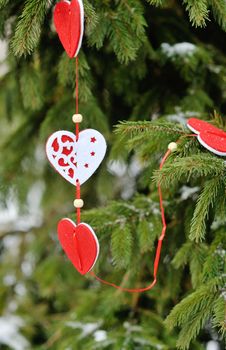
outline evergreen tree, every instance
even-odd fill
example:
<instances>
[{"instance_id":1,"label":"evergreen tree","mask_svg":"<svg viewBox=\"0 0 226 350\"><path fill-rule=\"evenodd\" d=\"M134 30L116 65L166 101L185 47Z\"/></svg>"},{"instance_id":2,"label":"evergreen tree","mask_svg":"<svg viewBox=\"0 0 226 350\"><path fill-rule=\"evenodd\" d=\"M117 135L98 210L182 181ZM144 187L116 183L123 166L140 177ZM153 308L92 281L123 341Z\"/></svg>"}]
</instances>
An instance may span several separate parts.
<instances>
[{"instance_id":1,"label":"evergreen tree","mask_svg":"<svg viewBox=\"0 0 226 350\"><path fill-rule=\"evenodd\" d=\"M168 227L158 274L158 283L152 291L141 294L128 294L100 284L91 277L81 277L65 257L57 240L56 226L61 217L68 216L75 220L73 205L73 188L52 170L45 158L44 145L49 135L59 129L73 130L71 119L75 109L73 94L75 86L75 60L69 60L63 50L52 25L52 10L56 0L0 0L0 36L9 46L4 74L0 77L0 148L0 176L2 212L16 203L16 213L8 210L6 219L1 226L1 272L0 304L2 315L0 323L11 322L19 333L9 338L0 329L0 343L7 349L69 350L80 349L136 350L161 349L166 350L181 349L204 350L208 341L214 339L224 348L226 296L225 277L225 207L226 182L225 159L206 151L195 138L187 137L190 133L185 125L188 117L198 117L209 121L226 131L224 116L226 112L226 65L225 50L226 0L128 0L84 1L86 21L84 42L79 56L80 94L80 112L85 116L82 128L91 127L99 130L108 138L109 154L98 172L81 188L86 210L82 212L82 220L93 227L101 243L101 253L95 271L108 280L126 287L144 287L151 281L156 242L162 229L157 186L160 182L162 186ZM178 150L170 155L162 170L157 169L169 142L180 140ZM16 315L23 323L15 323Z\"/></svg>"}]
</instances>

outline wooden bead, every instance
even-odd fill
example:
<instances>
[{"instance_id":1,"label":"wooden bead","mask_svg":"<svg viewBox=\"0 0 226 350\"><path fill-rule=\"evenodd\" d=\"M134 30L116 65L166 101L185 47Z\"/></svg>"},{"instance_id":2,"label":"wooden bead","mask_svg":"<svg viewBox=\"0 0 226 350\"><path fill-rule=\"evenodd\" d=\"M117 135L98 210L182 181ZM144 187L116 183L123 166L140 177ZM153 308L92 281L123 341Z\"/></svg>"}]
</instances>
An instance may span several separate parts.
<instances>
[{"instance_id":1,"label":"wooden bead","mask_svg":"<svg viewBox=\"0 0 226 350\"><path fill-rule=\"evenodd\" d=\"M80 114L74 114L72 118L73 122L76 123L81 123L83 120L83 116Z\"/></svg>"},{"instance_id":2,"label":"wooden bead","mask_svg":"<svg viewBox=\"0 0 226 350\"><path fill-rule=\"evenodd\" d=\"M81 199L78 199L74 200L74 207L78 209L83 207L84 205L84 201Z\"/></svg>"},{"instance_id":3,"label":"wooden bead","mask_svg":"<svg viewBox=\"0 0 226 350\"><path fill-rule=\"evenodd\" d=\"M175 152L177 149L177 143L173 142L172 142L168 145L168 149L172 152Z\"/></svg>"}]
</instances>

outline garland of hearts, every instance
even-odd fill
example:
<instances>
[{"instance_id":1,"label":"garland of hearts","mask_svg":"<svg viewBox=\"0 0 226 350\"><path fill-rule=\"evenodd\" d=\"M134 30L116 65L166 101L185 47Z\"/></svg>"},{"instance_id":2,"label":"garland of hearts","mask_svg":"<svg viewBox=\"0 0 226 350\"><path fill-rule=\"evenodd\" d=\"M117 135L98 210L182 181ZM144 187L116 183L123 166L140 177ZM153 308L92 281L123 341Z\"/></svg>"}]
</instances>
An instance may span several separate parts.
<instances>
[{"instance_id":1,"label":"garland of hearts","mask_svg":"<svg viewBox=\"0 0 226 350\"><path fill-rule=\"evenodd\" d=\"M74 204L76 211L77 223L75 224L71 219L65 218L60 221L58 225L58 238L63 249L68 258L80 274L84 275L88 273L102 283L123 291L131 293L145 292L153 288L157 281L157 276L160 259L163 240L164 240L167 227L164 209L162 191L159 183L158 189L162 223L162 231L158 241L154 262L153 277L151 284L144 288L136 288L134 289L124 288L115 284L99 278L92 270L98 258L99 252L99 244L97 236L91 227L85 223L81 223L81 208L85 205L80 196L80 186L90 178L100 165L104 158L106 153L107 145L103 135L95 129L87 129L80 132L79 126L83 119L79 112L79 76L78 65L79 67L78 54L82 43L84 28L84 10L82 0L73 0L70 2L66 0L62 0L54 7L54 23L60 40L65 50L70 58L76 57L76 87L75 91L76 99L76 114L73 115L72 119L75 124L75 133L68 131L57 131L50 136L46 144L46 151L47 157L51 164L60 175L69 182L76 187ZM188 119L188 126L195 134L186 136L196 136L200 143L209 150L218 155L226 155L226 133L206 122L195 118ZM168 149L160 164L160 171L171 153L177 150L177 143L173 142L169 144Z\"/></svg>"}]
</instances>

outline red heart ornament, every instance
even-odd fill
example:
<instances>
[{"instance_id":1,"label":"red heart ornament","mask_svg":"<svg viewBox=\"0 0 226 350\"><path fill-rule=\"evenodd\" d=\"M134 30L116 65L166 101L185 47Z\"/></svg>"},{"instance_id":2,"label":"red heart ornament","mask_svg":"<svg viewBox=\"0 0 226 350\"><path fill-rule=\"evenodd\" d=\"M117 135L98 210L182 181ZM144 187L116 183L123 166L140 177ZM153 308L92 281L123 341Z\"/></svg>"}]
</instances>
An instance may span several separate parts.
<instances>
[{"instance_id":1,"label":"red heart ornament","mask_svg":"<svg viewBox=\"0 0 226 350\"><path fill-rule=\"evenodd\" d=\"M84 223L77 225L70 219L65 218L60 221L58 225L58 237L62 247L68 258L72 263L77 270L81 275L85 275L87 273L92 269L96 262L99 254L99 243L97 238L94 232L90 226Z\"/></svg>"},{"instance_id":2,"label":"red heart ornament","mask_svg":"<svg viewBox=\"0 0 226 350\"><path fill-rule=\"evenodd\" d=\"M101 163L105 155L107 147L106 142L102 134L93 129L87 129L80 132L78 140L76 142L76 137L74 133L67 131L58 131L51 135L48 140L46 146L46 153L50 162L60 175L64 177L68 181L74 185L76 185L77 179L81 185L91 177Z\"/></svg>"},{"instance_id":3,"label":"red heart ornament","mask_svg":"<svg viewBox=\"0 0 226 350\"><path fill-rule=\"evenodd\" d=\"M65 50L70 58L76 57L81 47L84 29L84 10L82 0L72 0L71 2L64 0L56 4L54 11L54 24L60 40Z\"/></svg>"},{"instance_id":4,"label":"red heart ornament","mask_svg":"<svg viewBox=\"0 0 226 350\"><path fill-rule=\"evenodd\" d=\"M197 137L200 143L207 149L213 153L222 156L226 156L226 132L218 128L213 126L207 122L196 118L190 118L187 123L188 128L198 135Z\"/></svg>"}]
</instances>

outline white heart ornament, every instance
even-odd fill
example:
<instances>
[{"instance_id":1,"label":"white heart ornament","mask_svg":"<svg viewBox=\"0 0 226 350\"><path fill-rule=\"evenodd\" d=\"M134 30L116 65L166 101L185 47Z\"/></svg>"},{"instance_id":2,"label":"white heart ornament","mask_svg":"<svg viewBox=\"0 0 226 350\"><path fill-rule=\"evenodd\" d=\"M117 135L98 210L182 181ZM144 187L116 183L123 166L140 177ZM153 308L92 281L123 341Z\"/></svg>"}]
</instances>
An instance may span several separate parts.
<instances>
[{"instance_id":1,"label":"white heart ornament","mask_svg":"<svg viewBox=\"0 0 226 350\"><path fill-rule=\"evenodd\" d=\"M69 182L76 186L76 182L79 181L80 185L87 181L98 168L105 156L107 147L106 142L102 134L93 129L87 129L80 132L78 140L76 142L76 136L74 133L67 131L58 131L51 135L48 140L46 146L46 152L48 159L57 172Z\"/></svg>"}]
</instances>

